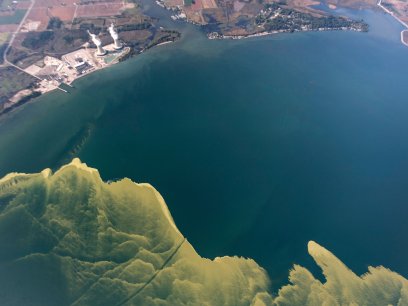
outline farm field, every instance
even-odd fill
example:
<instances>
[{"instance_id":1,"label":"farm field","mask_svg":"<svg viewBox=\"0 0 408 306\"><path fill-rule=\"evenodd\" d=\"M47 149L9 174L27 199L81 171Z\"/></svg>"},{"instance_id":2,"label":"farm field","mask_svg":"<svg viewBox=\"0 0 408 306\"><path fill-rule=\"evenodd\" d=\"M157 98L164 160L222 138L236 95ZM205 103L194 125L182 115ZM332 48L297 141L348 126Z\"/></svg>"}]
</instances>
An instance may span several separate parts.
<instances>
[{"instance_id":1,"label":"farm field","mask_svg":"<svg viewBox=\"0 0 408 306\"><path fill-rule=\"evenodd\" d=\"M108 2L104 3L90 4L83 5L79 5L77 9L76 17L93 17L108 16L112 16L119 15L125 8L123 2Z\"/></svg>"},{"instance_id":2,"label":"farm field","mask_svg":"<svg viewBox=\"0 0 408 306\"><path fill-rule=\"evenodd\" d=\"M16 10L10 14L5 14L0 16L0 25L17 24L19 24L23 18L26 12L26 10L24 9L18 9Z\"/></svg>"},{"instance_id":3,"label":"farm field","mask_svg":"<svg viewBox=\"0 0 408 306\"><path fill-rule=\"evenodd\" d=\"M8 33L0 32L0 45L4 44L7 40L9 35Z\"/></svg>"},{"instance_id":4,"label":"farm field","mask_svg":"<svg viewBox=\"0 0 408 306\"><path fill-rule=\"evenodd\" d=\"M85 48L95 48L94 44L90 40L87 30L98 35L103 45L112 44L112 38L107 29L113 23L120 33L120 38L126 46L124 57L128 57L139 53L157 44L175 40L179 38L179 32L155 28L151 19L140 12L134 3L118 0L16 0L0 0L0 65L0 77L2 81L0 85L0 114L6 109L10 108L10 103L14 103L11 99L20 99L19 93L35 85L47 89L43 93L56 87L49 88L38 83L38 79L61 83L63 79L60 74L57 80L53 69L39 77L30 71L22 72L9 65L11 63L22 69L35 65L43 65L43 61L47 56L59 59L66 54ZM7 63L3 65L4 58L3 53L7 48ZM105 59L109 62L111 57ZM17 34L11 35L18 30Z\"/></svg>"},{"instance_id":5,"label":"farm field","mask_svg":"<svg viewBox=\"0 0 408 306\"><path fill-rule=\"evenodd\" d=\"M39 31L45 30L51 17L56 17L65 22L73 22L75 18L85 18L104 17L120 15L126 8L126 4L121 1L97 2L92 4L85 2L85 3L72 0L37 0L33 8L30 12L27 18L27 24L34 25L34 30ZM32 25L25 28L33 29Z\"/></svg>"},{"instance_id":6,"label":"farm field","mask_svg":"<svg viewBox=\"0 0 408 306\"><path fill-rule=\"evenodd\" d=\"M10 33L15 31L18 27L18 25L16 24L9 24L1 25L0 23L0 33Z\"/></svg>"},{"instance_id":7,"label":"farm field","mask_svg":"<svg viewBox=\"0 0 408 306\"><path fill-rule=\"evenodd\" d=\"M386 1L382 1L382 5L383 5L388 9L392 11L395 15L401 19L406 22L408 22L408 4L406 1L396 0L384 0Z\"/></svg>"}]
</instances>

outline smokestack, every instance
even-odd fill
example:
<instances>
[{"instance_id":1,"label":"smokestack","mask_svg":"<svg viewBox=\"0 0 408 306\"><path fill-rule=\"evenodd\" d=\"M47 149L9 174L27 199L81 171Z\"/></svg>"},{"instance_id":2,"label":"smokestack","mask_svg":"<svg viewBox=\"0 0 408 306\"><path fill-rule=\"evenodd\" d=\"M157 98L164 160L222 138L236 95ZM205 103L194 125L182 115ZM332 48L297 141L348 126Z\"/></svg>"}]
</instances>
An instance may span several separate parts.
<instances>
[{"instance_id":1,"label":"smokestack","mask_svg":"<svg viewBox=\"0 0 408 306\"><path fill-rule=\"evenodd\" d=\"M107 51L103 49L101 41L97 36L98 35L92 34L88 29L88 34L89 34L94 44L96 45L97 49L96 55L98 56L102 56L106 54L107 52Z\"/></svg>"},{"instance_id":2,"label":"smokestack","mask_svg":"<svg viewBox=\"0 0 408 306\"><path fill-rule=\"evenodd\" d=\"M110 27L108 29L110 34L114 41L114 49L118 50L122 49L123 46L119 40L119 38L118 34L115 29L113 23L111 23Z\"/></svg>"}]
</instances>

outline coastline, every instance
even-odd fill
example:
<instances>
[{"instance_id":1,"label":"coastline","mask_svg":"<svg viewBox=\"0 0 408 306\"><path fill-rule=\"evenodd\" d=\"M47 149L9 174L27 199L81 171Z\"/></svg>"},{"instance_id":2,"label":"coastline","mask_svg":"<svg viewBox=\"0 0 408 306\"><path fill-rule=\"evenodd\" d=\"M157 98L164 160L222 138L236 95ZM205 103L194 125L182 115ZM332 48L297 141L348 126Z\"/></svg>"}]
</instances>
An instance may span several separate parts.
<instances>
[{"instance_id":1,"label":"coastline","mask_svg":"<svg viewBox=\"0 0 408 306\"><path fill-rule=\"evenodd\" d=\"M82 74L78 76L73 80L70 82L66 83L62 83L61 85L63 84L73 87L72 84L77 80L96 71L104 69L116 64L120 62L122 57L125 57L131 50L131 48L126 46L124 52L116 57L110 64L106 66L93 69Z\"/></svg>"},{"instance_id":2,"label":"coastline","mask_svg":"<svg viewBox=\"0 0 408 306\"><path fill-rule=\"evenodd\" d=\"M124 61L131 57L136 56L154 47L162 45L169 44L175 42L174 40L169 40L152 45L145 49L144 49L137 53L132 53L132 48L128 47L108 65L101 67L97 67L86 72L78 76L71 81L66 83L62 83L49 90L44 91L36 90L38 88L26 88L18 92L9 99L8 102L4 103L5 107L0 110L0 116L10 113L16 110L21 106L26 104L39 97L47 94L56 90L60 90L66 93L70 92L60 87L61 85L65 85L74 88L73 83L77 80L83 77L91 74L95 72L109 67L116 64ZM23 92L27 92L19 98L13 102L13 98L14 98L22 94ZM45 80L42 80L36 84L39 84Z\"/></svg>"},{"instance_id":3,"label":"coastline","mask_svg":"<svg viewBox=\"0 0 408 306\"><path fill-rule=\"evenodd\" d=\"M408 24L399 18L400 17L395 16L394 12L391 11L382 5L382 0L379 0L377 4L380 8L395 19L402 25L407 29L402 30L400 34L401 36L401 43L406 46L408 47L408 42L405 42L404 39L404 33L407 32L408 32Z\"/></svg>"},{"instance_id":4,"label":"coastline","mask_svg":"<svg viewBox=\"0 0 408 306\"><path fill-rule=\"evenodd\" d=\"M350 27L344 27L340 28L324 28L312 29L296 30L290 31L292 30L286 30L266 31L252 34L244 35L225 35L215 32L210 33L206 36L210 39L243 39L255 37L259 37L283 33L304 32L313 32L334 31L349 31L364 32L363 30L357 29Z\"/></svg>"},{"instance_id":5,"label":"coastline","mask_svg":"<svg viewBox=\"0 0 408 306\"><path fill-rule=\"evenodd\" d=\"M44 53L42 60L49 62L42 66L36 66L35 63L27 67L21 67L8 59L8 51L12 48L14 40L20 32L25 32L28 30L21 30L26 20L36 3L36 0L30 0L30 5L27 9L17 28L12 32L9 40L4 43L5 48L1 55L4 60L0 67L7 69L10 68L20 71L25 75L33 78L30 85L25 85L15 88L3 96L0 105L0 116L13 110L39 96L55 90L59 90L69 94L69 89L76 80L93 72L123 61L129 58L137 55L155 46L176 41L180 38L180 34L175 31L169 31L174 32L161 37L156 42L152 37L152 41L146 40L146 44L141 48L136 48L131 41L124 40L125 48L119 53L115 55L115 49L105 44L103 48L108 47L108 53L114 52L105 58L94 55L93 48L88 48L89 43L86 43L74 49L57 54L49 53L51 54ZM56 76L52 77L47 77L48 71L43 76L41 69L48 66L56 66ZM86 58L82 63L77 62L76 58Z\"/></svg>"},{"instance_id":6,"label":"coastline","mask_svg":"<svg viewBox=\"0 0 408 306\"><path fill-rule=\"evenodd\" d=\"M211 165L215 171L220 158L232 160L230 164L224 165L220 176L215 179L223 189L211 189L212 194L194 204L211 217L227 196L235 207L246 207L249 199L261 205L269 196L271 182L278 182L277 189L280 193L274 199L290 199L286 213L295 211L293 202L303 203L301 197L307 195L308 204L317 199L325 202L317 192L312 195L298 183L304 179L294 180L286 170L310 174L318 161L323 166L333 163L332 153L347 160L356 155L368 174L366 156L373 160L384 152L381 147L393 157L392 148L398 148L398 128L404 129L404 122L400 118L406 113L404 99L397 98L403 89L397 79L404 75L394 69L396 65L404 66L408 59L405 51L396 39L384 38L372 32L388 25L387 33L399 34L399 25L378 9L374 15L381 23L366 35L355 32L326 32L285 34L240 40L210 41L194 27L184 36L185 41L154 49L141 56L78 81L70 95L62 95L59 91L43 97L2 119L2 147L7 148L2 169L32 172L36 165L40 165L39 171L49 165L54 166L82 141L82 127L93 124L81 150L74 153L90 163L98 164L108 174L105 179L118 178L122 172L136 178L154 171L152 180L171 183L171 173L185 165L199 174L196 179L185 176L191 171L182 171L184 182L174 187L191 194L177 193L177 201L184 198L186 202L177 207L177 219L187 220L189 200L194 198L198 182L211 181L214 170L203 171L202 160ZM281 158L266 170L277 174L266 174L259 183L248 186L251 177L268 166L261 161L256 169L247 166L241 180L232 181L227 187L222 184L230 176L240 172L239 165L265 156L271 159ZM275 288L279 285L279 271L275 272L273 264L281 259L271 260L268 252L261 254L254 251L253 257L258 258L273 273ZM160 147L174 153L159 159L149 159L140 166L135 161L156 152L158 138L166 142ZM260 229L270 223L266 215L262 220L254 219L258 227L249 233L259 239L260 243L265 240ZM256 210L258 206L243 210L231 222L243 216L263 216L269 213L260 205L260 214ZM375 139L366 136L373 130L391 135L392 142L374 143ZM356 150L350 151L340 143L332 142L331 135L342 133L342 139L356 145ZM353 172L345 171L350 176L340 180L345 184L336 189L341 195L353 181ZM189 219L187 226L188 238L198 240L194 233L195 220ZM242 143L252 146L246 158L236 157L236 152L241 153ZM219 149L226 153L218 154L212 150L226 138L235 140ZM280 176L283 172L292 185L280 191ZM224 242L206 247L207 240L196 247L209 253ZM238 235L238 241L252 252L250 235L246 241ZM239 196L231 192L220 198L217 190L235 190L241 190ZM220 213L221 223L231 215L230 206ZM240 244L231 246L225 253L239 253ZM165 80L175 81L165 86L167 90L156 95ZM299 155L294 164L292 155L306 149L307 156ZM208 92L198 102L191 97L204 91ZM353 142L356 131L361 132L361 142ZM123 157L133 157L133 163L120 162ZM106 158L119 161L116 166L105 162ZM321 224L338 224L332 213L332 219ZM158 167L157 162L168 162L170 167ZM324 203L315 210L325 211L328 203ZM295 189L300 190L295 200L290 193ZM30 151L36 153L28 159L24 153ZM306 121L301 131L298 118ZM206 206L214 197L220 202ZM261 140L265 141L268 147L258 147ZM393 103L388 103L384 97L393 97ZM300 142L296 135L306 136L305 140ZM387 179L385 169L390 163L380 169ZM229 226L221 235L228 237ZM269 240L268 249L277 242ZM258 90L270 96L258 96ZM210 144L199 143L210 138ZM185 137L172 137L182 132ZM226 94L217 94L220 87ZM309 186L318 186L313 179ZM246 228L252 219L239 228ZM131 83L118 87L132 78ZM347 115L352 122L344 122ZM223 169L233 171L225 175ZM379 149L373 157L373 148ZM378 180L378 189L384 180ZM290 226L278 224L282 229ZM361 143L368 149L362 151ZM316 146L317 139L322 146ZM316 135L313 139L306 135ZM328 173L323 169L322 176Z\"/></svg>"},{"instance_id":7,"label":"coastline","mask_svg":"<svg viewBox=\"0 0 408 306\"><path fill-rule=\"evenodd\" d=\"M68 93L70 92L60 87L63 84L70 87L75 87L72 85L77 80L98 70L106 68L119 62L124 61L131 57L136 56L155 46L158 46L174 42L178 39L160 42L159 42L137 52L135 52L130 48L116 58L112 62L105 66L99 67L94 67L80 75L76 76L72 81L61 83L53 88L42 90L37 90L37 88L27 88L18 92L5 103L3 103L7 106L0 110L0 116L4 114L9 113L37 97L57 89ZM360 28L350 27L341 27L335 28L321 27L323 28L311 29L302 29L290 30L286 29L282 30L266 31L244 35L225 35L214 32L209 33L206 35L208 39L229 39L233 40L259 37L281 33L304 32L342 31L347 31L366 32ZM401 32L401 42L408 47L408 42L404 42L404 33L408 32L408 25L397 17L382 5L381 0L376 4L379 6L387 13L391 15L407 28ZM28 94L24 95L23 94L19 100L9 101L18 96L23 91L27 91L31 91ZM169 11L173 11L175 10L163 5L159 5L163 2L156 1L157 5ZM194 24L196 23L184 18L183 22ZM39 84L46 80L40 80ZM23 71L31 75L31 74L24 70Z\"/></svg>"},{"instance_id":8,"label":"coastline","mask_svg":"<svg viewBox=\"0 0 408 306\"><path fill-rule=\"evenodd\" d=\"M69 87L74 87L72 84L77 80L96 71L103 69L120 62L120 58L126 55L130 52L131 48L127 47L126 48L123 53L116 57L109 65L102 67L94 67L90 70L77 76L71 81L65 83L63 82L57 85L51 86L53 85L44 86L44 90L38 90L42 83L48 80L42 79L37 83L37 87L33 88L26 88L18 92L11 97L8 101L3 104L5 106L0 112L0 116L4 114L9 113L14 110L38 97L54 91L59 90L69 94L67 90L60 87L61 85L65 85ZM19 68L24 72L30 74L24 69ZM37 76L33 75L34 77L38 78Z\"/></svg>"},{"instance_id":9,"label":"coastline","mask_svg":"<svg viewBox=\"0 0 408 306\"><path fill-rule=\"evenodd\" d=\"M152 45L134 54L129 46L127 50L116 58L108 65L101 67L96 67L76 77L71 81L66 83L62 83L49 90L40 91L35 88L31 89L24 89L18 92L12 97L10 98L8 103L5 103L6 107L0 110L0 116L12 112L22 106L41 96L56 90L60 90L66 93L70 92L60 87L62 84L70 87L74 87L73 83L77 80L94 72L100 70L107 68L118 63L126 60L131 57L136 56L154 47L169 44L175 42L175 40L169 40ZM245 35L224 35L216 33L211 33L207 34L207 38L211 40L216 39L230 39L234 40L265 36L283 33L302 32L336 31L354 31L363 32L361 30L350 27L344 27L340 28L320 28L311 30L309 29L290 31L291 30L285 30L267 31ZM27 90L31 91L14 102L10 101L15 97ZM185 19L185 22L191 23L191 22ZM42 79L38 84L44 81ZM168 11L169 8L165 7Z\"/></svg>"}]
</instances>

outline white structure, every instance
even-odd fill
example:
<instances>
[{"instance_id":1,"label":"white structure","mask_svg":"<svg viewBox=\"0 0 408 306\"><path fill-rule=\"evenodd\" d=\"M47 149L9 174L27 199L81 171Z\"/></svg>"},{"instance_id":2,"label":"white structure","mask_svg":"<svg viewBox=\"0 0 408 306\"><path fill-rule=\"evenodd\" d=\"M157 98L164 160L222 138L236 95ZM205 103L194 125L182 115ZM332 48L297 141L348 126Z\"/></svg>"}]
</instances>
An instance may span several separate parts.
<instances>
[{"instance_id":1,"label":"white structure","mask_svg":"<svg viewBox=\"0 0 408 306\"><path fill-rule=\"evenodd\" d=\"M96 45L97 49L96 56L104 56L107 52L102 46L101 40L97 37L97 35L90 33L88 29L88 34L89 34L94 44Z\"/></svg>"},{"instance_id":2,"label":"white structure","mask_svg":"<svg viewBox=\"0 0 408 306\"><path fill-rule=\"evenodd\" d=\"M114 41L114 49L118 50L122 49L123 46L119 40L119 38L118 34L115 30L114 25L112 22L110 26L108 29L110 34Z\"/></svg>"}]
</instances>

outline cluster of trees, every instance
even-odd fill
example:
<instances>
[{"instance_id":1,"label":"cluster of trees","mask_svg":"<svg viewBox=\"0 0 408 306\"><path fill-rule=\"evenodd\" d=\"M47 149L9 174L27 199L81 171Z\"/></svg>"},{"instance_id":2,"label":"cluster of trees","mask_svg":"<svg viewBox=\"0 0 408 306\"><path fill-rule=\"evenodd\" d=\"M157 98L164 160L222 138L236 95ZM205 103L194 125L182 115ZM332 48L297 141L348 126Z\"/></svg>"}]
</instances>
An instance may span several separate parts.
<instances>
[{"instance_id":1,"label":"cluster of trees","mask_svg":"<svg viewBox=\"0 0 408 306\"><path fill-rule=\"evenodd\" d=\"M118 27L117 28L118 32L126 31L141 30L147 29L151 27L152 26L151 23L145 21L145 22L134 24L125 24Z\"/></svg>"},{"instance_id":2,"label":"cluster of trees","mask_svg":"<svg viewBox=\"0 0 408 306\"><path fill-rule=\"evenodd\" d=\"M118 26L117 29L118 32L125 31L143 30L149 28L153 25L145 20L144 22L132 24L131 23ZM81 23L79 27L79 29L86 32L88 30L96 34L107 30L107 28L103 26L104 27L96 26L95 24L91 23Z\"/></svg>"},{"instance_id":3,"label":"cluster of trees","mask_svg":"<svg viewBox=\"0 0 408 306\"><path fill-rule=\"evenodd\" d=\"M288 8L282 7L278 3L265 4L265 8L270 10L270 14L258 15L255 21L258 25L262 23L267 31L280 31L278 30L295 31L300 30L305 26L311 30L316 30L322 28L332 29L347 28L352 28L364 31L368 31L368 25L361 21L355 21L343 17L329 16L317 17ZM270 16L279 10L279 14L276 18L269 19Z\"/></svg>"},{"instance_id":4,"label":"cluster of trees","mask_svg":"<svg viewBox=\"0 0 408 306\"><path fill-rule=\"evenodd\" d=\"M3 64L4 58L4 53L7 47L7 44L4 44L0 45L0 64Z\"/></svg>"},{"instance_id":5,"label":"cluster of trees","mask_svg":"<svg viewBox=\"0 0 408 306\"><path fill-rule=\"evenodd\" d=\"M67 34L63 36L63 40L68 44L72 44L75 40L87 41L88 39L88 35L86 31L80 30L70 30Z\"/></svg>"},{"instance_id":6,"label":"cluster of trees","mask_svg":"<svg viewBox=\"0 0 408 306\"><path fill-rule=\"evenodd\" d=\"M265 29L268 31L291 30L294 31L297 29L297 26L293 24L289 24L286 18L285 19L281 16L279 16L271 20L268 20L264 25Z\"/></svg>"},{"instance_id":7,"label":"cluster of trees","mask_svg":"<svg viewBox=\"0 0 408 306\"><path fill-rule=\"evenodd\" d=\"M88 30L92 32L97 34L98 33L102 30L101 28L96 26L92 23L81 23L79 27L79 29L86 31Z\"/></svg>"},{"instance_id":8,"label":"cluster of trees","mask_svg":"<svg viewBox=\"0 0 408 306\"><path fill-rule=\"evenodd\" d=\"M48 23L47 28L48 29L50 30L55 29L60 29L62 27L63 23L58 17L51 17Z\"/></svg>"},{"instance_id":9,"label":"cluster of trees","mask_svg":"<svg viewBox=\"0 0 408 306\"><path fill-rule=\"evenodd\" d=\"M337 28L348 27L346 28L352 27L358 24L359 23L342 17L338 17L332 16L318 18L311 16L313 17L309 19L309 24L311 25L312 29L325 28Z\"/></svg>"},{"instance_id":10,"label":"cluster of trees","mask_svg":"<svg viewBox=\"0 0 408 306\"><path fill-rule=\"evenodd\" d=\"M37 32L28 32L26 37L25 38L22 43L23 46L30 49L37 49L41 47L47 43L54 38L54 33L55 32L47 30L49 31Z\"/></svg>"}]
</instances>

